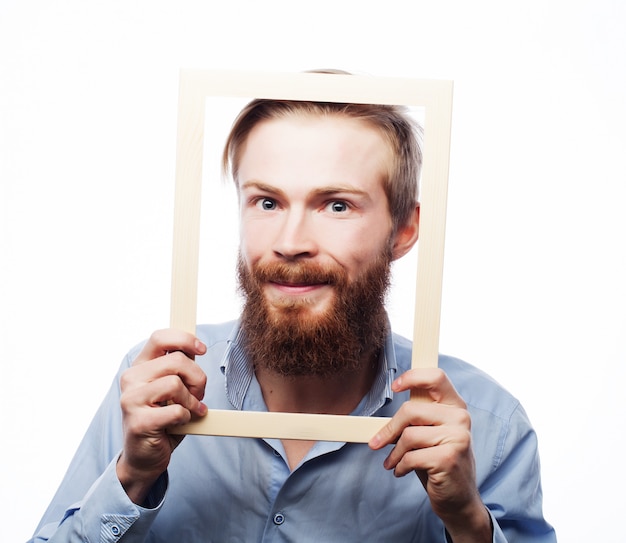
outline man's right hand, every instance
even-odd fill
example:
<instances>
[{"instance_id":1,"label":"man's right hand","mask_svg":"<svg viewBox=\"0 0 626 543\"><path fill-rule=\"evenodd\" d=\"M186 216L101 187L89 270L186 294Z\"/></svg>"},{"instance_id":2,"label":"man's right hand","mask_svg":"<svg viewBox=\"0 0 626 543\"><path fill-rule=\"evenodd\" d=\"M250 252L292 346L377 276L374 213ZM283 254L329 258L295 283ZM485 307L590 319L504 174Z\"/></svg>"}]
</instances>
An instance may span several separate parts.
<instances>
[{"instance_id":1,"label":"man's right hand","mask_svg":"<svg viewBox=\"0 0 626 543\"><path fill-rule=\"evenodd\" d=\"M206 352L206 346L191 334L171 329L154 332L130 368L124 372L121 378L121 406L123 418L124 447L117 464L117 476L131 500L137 504L143 503L152 486L168 466L172 452L183 438L166 433L166 427L186 423L207 413L207 408L201 401L204 395L206 376L200 367L194 363L193 358Z\"/></svg>"}]
</instances>

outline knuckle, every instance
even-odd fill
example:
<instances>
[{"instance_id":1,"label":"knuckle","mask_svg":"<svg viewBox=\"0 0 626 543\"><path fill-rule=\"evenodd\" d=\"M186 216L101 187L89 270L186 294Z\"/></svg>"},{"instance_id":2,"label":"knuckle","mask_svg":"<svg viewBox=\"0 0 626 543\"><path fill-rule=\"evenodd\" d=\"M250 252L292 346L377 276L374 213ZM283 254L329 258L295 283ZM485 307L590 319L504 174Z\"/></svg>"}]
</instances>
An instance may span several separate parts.
<instances>
[{"instance_id":1,"label":"knuckle","mask_svg":"<svg viewBox=\"0 0 626 543\"><path fill-rule=\"evenodd\" d=\"M141 435L144 430L144 424L142 418L138 417L127 416L124 421L124 429L126 434L131 435Z\"/></svg>"},{"instance_id":2,"label":"knuckle","mask_svg":"<svg viewBox=\"0 0 626 543\"><path fill-rule=\"evenodd\" d=\"M435 368L433 374L433 380L435 384L439 387L446 383L448 379L446 373L440 368Z\"/></svg>"},{"instance_id":3,"label":"knuckle","mask_svg":"<svg viewBox=\"0 0 626 543\"><path fill-rule=\"evenodd\" d=\"M174 425L185 424L191 420L191 412L186 408L179 404L172 405L172 422Z\"/></svg>"},{"instance_id":4,"label":"knuckle","mask_svg":"<svg viewBox=\"0 0 626 543\"><path fill-rule=\"evenodd\" d=\"M471 428L471 424L472 422L470 413L464 408L458 411L459 424L469 429Z\"/></svg>"},{"instance_id":5,"label":"knuckle","mask_svg":"<svg viewBox=\"0 0 626 543\"><path fill-rule=\"evenodd\" d=\"M410 419L413 417L415 406L416 408L416 402L409 400L403 403L400 407L397 413L404 419Z\"/></svg>"},{"instance_id":6,"label":"knuckle","mask_svg":"<svg viewBox=\"0 0 626 543\"><path fill-rule=\"evenodd\" d=\"M202 372L200 376L200 384L203 390L206 387L208 379L206 373L205 375L204 371L200 370Z\"/></svg>"},{"instance_id":7,"label":"knuckle","mask_svg":"<svg viewBox=\"0 0 626 543\"><path fill-rule=\"evenodd\" d=\"M131 365L131 367L122 372L119 379L119 385L122 392L129 390L135 387L137 381L136 377L136 373L135 369Z\"/></svg>"},{"instance_id":8,"label":"knuckle","mask_svg":"<svg viewBox=\"0 0 626 543\"><path fill-rule=\"evenodd\" d=\"M122 414L123 418L124 418L128 417L131 411L130 402L129 404L128 398L126 394L122 394L121 398L120 399L120 407Z\"/></svg>"},{"instance_id":9,"label":"knuckle","mask_svg":"<svg viewBox=\"0 0 626 543\"><path fill-rule=\"evenodd\" d=\"M398 412L401 416L401 420L404 421L404 426L418 425L422 423L423 414L422 409L422 405L415 401L409 400L404 403L400 408Z\"/></svg>"},{"instance_id":10,"label":"knuckle","mask_svg":"<svg viewBox=\"0 0 626 543\"><path fill-rule=\"evenodd\" d=\"M444 445L440 447L439 455L439 460L442 465L447 466L454 466L458 464L458 454L456 448L452 446L448 445Z\"/></svg>"},{"instance_id":11,"label":"knuckle","mask_svg":"<svg viewBox=\"0 0 626 543\"><path fill-rule=\"evenodd\" d=\"M407 426L403 431L399 441L406 442L407 444L406 449L412 449L416 448L415 444L416 444L420 437L421 433L421 428L418 426Z\"/></svg>"},{"instance_id":12,"label":"knuckle","mask_svg":"<svg viewBox=\"0 0 626 543\"><path fill-rule=\"evenodd\" d=\"M164 386L171 394L180 390L181 390L181 387L184 388L184 386L179 376L175 374L170 374L161 378Z\"/></svg>"},{"instance_id":13,"label":"knuckle","mask_svg":"<svg viewBox=\"0 0 626 543\"><path fill-rule=\"evenodd\" d=\"M472 445L472 438L471 433L468 428L468 430L461 435L460 440L461 445L463 450L470 450Z\"/></svg>"},{"instance_id":14,"label":"knuckle","mask_svg":"<svg viewBox=\"0 0 626 543\"><path fill-rule=\"evenodd\" d=\"M178 366L183 365L188 362L189 362L189 358L181 351L177 350L178 351L173 351L168 354L168 359L176 365Z\"/></svg>"},{"instance_id":15,"label":"knuckle","mask_svg":"<svg viewBox=\"0 0 626 543\"><path fill-rule=\"evenodd\" d=\"M406 427L398 438L396 442L396 452L400 457L404 455L407 451L411 449L412 441L410 437L410 433Z\"/></svg>"},{"instance_id":16,"label":"knuckle","mask_svg":"<svg viewBox=\"0 0 626 543\"><path fill-rule=\"evenodd\" d=\"M207 378L205 373L203 372L199 379L198 383L194 389L194 394L199 400L203 400L206 390Z\"/></svg>"},{"instance_id":17,"label":"knuckle","mask_svg":"<svg viewBox=\"0 0 626 543\"><path fill-rule=\"evenodd\" d=\"M160 329L155 331L150 335L149 342L156 345L160 345L162 343L164 334L165 334L166 330L162 329Z\"/></svg>"}]
</instances>

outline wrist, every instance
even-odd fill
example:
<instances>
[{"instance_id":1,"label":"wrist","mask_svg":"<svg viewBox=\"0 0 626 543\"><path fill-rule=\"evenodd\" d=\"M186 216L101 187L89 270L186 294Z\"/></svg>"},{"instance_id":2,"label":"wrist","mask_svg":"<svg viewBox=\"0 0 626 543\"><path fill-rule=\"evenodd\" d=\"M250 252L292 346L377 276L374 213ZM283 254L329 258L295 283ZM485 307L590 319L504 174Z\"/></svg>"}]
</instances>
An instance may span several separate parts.
<instances>
[{"instance_id":1,"label":"wrist","mask_svg":"<svg viewBox=\"0 0 626 543\"><path fill-rule=\"evenodd\" d=\"M120 456L116 465L116 475L122 487L132 502L137 505L143 506L151 490L156 482L163 473L162 471L147 471L134 469L126 462L123 453Z\"/></svg>"},{"instance_id":2,"label":"wrist","mask_svg":"<svg viewBox=\"0 0 626 543\"><path fill-rule=\"evenodd\" d=\"M462 513L449 518L442 518L446 531L447 540L453 543L491 543L493 539L493 526L490 513L480 500Z\"/></svg>"}]
</instances>

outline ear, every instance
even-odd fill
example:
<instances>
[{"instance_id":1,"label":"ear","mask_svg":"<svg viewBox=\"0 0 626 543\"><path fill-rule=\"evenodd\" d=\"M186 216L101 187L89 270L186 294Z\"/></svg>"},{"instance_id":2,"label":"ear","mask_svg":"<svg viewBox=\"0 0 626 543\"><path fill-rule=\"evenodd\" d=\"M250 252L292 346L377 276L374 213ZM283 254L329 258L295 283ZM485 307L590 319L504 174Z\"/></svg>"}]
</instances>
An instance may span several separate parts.
<instances>
[{"instance_id":1,"label":"ear","mask_svg":"<svg viewBox=\"0 0 626 543\"><path fill-rule=\"evenodd\" d=\"M419 236L419 227L420 207L418 202L408 222L399 228L394 237L392 252L392 256L393 260L396 260L407 254L417 241Z\"/></svg>"}]
</instances>

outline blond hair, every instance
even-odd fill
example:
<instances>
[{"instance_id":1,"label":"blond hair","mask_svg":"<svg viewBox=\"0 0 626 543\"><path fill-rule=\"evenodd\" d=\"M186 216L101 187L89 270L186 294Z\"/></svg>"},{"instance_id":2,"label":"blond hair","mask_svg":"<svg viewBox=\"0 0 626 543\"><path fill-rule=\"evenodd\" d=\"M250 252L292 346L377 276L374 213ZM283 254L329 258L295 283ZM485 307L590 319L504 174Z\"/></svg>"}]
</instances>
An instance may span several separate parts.
<instances>
[{"instance_id":1,"label":"blond hair","mask_svg":"<svg viewBox=\"0 0 626 543\"><path fill-rule=\"evenodd\" d=\"M223 151L222 164L225 173L230 172L234 181L238 183L238 171L242 149L249 134L256 125L263 121L297 115L337 115L359 120L378 130L388 142L393 152L393 163L383 185L388 200L390 213L395 231L409 222L418 200L419 180L422 162L421 139L421 128L408 113L407 109L401 106L345 103L256 99L246 105L234 122Z\"/></svg>"}]
</instances>

